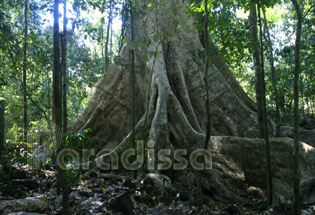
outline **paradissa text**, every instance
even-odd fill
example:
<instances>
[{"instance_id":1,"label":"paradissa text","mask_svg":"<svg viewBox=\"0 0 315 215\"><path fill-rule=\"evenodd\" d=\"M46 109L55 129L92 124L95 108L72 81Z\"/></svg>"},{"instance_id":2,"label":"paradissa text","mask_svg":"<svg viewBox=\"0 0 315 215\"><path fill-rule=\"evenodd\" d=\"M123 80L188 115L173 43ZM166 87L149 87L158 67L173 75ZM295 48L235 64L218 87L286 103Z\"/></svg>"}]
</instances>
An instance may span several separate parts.
<instances>
[{"instance_id":1,"label":"paradissa text","mask_svg":"<svg viewBox=\"0 0 315 215\"><path fill-rule=\"evenodd\" d=\"M203 149L195 149L189 156L189 161L183 156L187 156L187 149L178 149L173 153L173 157L175 161L173 165L172 157L172 149L161 149L156 153L154 141L149 140L147 143L147 147L144 151L144 147L143 141L137 141L137 149L132 148L124 150L121 155L120 160L123 167L128 170L136 170L142 167L144 163L144 158L146 155L147 161L147 170L167 170L172 168L175 170L183 170L187 168L190 161L191 167L197 170L212 170L212 157L210 151ZM78 170L82 164L82 169L89 170L90 158L95 155L95 150L82 150L82 162L80 162L80 153L71 149L64 149L57 155L57 162L60 168L65 169L70 165L74 170ZM119 170L119 155L115 150L107 149L103 149L96 154L96 159L95 159L97 166L103 170ZM65 162L66 157L71 157L71 162ZM197 158L202 157L203 162ZM136 157L132 162L131 157Z\"/></svg>"}]
</instances>

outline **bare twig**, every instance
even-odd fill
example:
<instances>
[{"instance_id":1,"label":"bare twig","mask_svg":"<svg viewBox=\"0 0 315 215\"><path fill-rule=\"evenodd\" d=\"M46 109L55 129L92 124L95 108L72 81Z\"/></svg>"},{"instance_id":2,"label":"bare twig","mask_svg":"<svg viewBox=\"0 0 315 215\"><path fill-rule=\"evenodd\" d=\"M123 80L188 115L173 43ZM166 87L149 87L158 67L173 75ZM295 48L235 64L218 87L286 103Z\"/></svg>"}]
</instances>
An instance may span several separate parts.
<instances>
[{"instance_id":1,"label":"bare twig","mask_svg":"<svg viewBox=\"0 0 315 215\"><path fill-rule=\"evenodd\" d=\"M43 113L45 116L46 121L49 122L48 117L46 113L43 108L41 108L39 104L35 101L34 101L30 95L29 94L27 95L31 102L42 112L43 112Z\"/></svg>"},{"instance_id":2,"label":"bare twig","mask_svg":"<svg viewBox=\"0 0 315 215\"><path fill-rule=\"evenodd\" d=\"M308 14L315 5L315 2L306 12L303 17L302 20L304 20Z\"/></svg>"}]
</instances>

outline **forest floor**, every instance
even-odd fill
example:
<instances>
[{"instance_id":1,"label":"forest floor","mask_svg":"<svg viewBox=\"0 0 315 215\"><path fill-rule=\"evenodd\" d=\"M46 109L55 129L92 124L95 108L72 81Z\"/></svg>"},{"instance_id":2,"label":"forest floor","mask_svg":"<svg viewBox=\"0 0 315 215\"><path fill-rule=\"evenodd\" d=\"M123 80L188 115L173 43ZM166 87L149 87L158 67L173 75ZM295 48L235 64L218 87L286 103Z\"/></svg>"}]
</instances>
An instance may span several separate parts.
<instances>
[{"instance_id":1,"label":"forest floor","mask_svg":"<svg viewBox=\"0 0 315 215\"><path fill-rule=\"evenodd\" d=\"M149 181L138 181L133 179L133 172L122 171L113 173L91 170L80 176L76 177L76 182L72 184L70 196L71 207L74 214L83 215L127 214L170 215L201 214L205 215L218 214L226 215L241 214L246 214L250 215L259 214L292 214L289 205L283 205L267 208L264 199L252 199L245 203L232 204L221 199L219 200L210 194L204 193L202 206L199 209L196 205L197 194L195 186L187 187L183 187L179 184L173 183L170 186L167 181L161 186L165 186L165 190L161 193L159 188ZM21 215L56 214L60 214L62 198L57 189L56 172L52 167L47 170L39 170L35 173L30 171L24 166L14 164L12 168L11 173L11 179L6 183L0 183L0 214ZM315 215L315 206L305 206L302 211L302 215ZM23 213L13 213L15 212L25 212Z\"/></svg>"}]
</instances>

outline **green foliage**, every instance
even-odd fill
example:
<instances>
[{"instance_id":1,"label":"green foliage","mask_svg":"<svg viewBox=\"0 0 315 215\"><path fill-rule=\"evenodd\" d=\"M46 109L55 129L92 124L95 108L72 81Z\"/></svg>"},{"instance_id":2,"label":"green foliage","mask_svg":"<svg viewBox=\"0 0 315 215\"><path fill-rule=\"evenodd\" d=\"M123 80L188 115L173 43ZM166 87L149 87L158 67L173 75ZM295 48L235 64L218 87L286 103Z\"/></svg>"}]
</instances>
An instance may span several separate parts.
<instances>
[{"instance_id":1,"label":"green foliage","mask_svg":"<svg viewBox=\"0 0 315 215\"><path fill-rule=\"evenodd\" d=\"M213 210L214 210L216 206L216 202L214 200L210 200L209 205L209 207Z\"/></svg>"},{"instance_id":2,"label":"green foliage","mask_svg":"<svg viewBox=\"0 0 315 215\"><path fill-rule=\"evenodd\" d=\"M7 159L8 159L13 163L18 162L22 164L26 164L27 160L27 151L28 143L22 141L23 137L23 130L22 128L17 126L18 125L14 125L14 127L13 127L9 130L8 135L11 138L7 140L5 144L5 147L8 152L9 156Z\"/></svg>"},{"instance_id":3,"label":"green foliage","mask_svg":"<svg viewBox=\"0 0 315 215\"><path fill-rule=\"evenodd\" d=\"M83 152L81 151L85 149L89 150L93 149L96 145L98 140L90 137L89 136L90 129L86 129L76 134L67 133L63 135L64 137L64 148L67 149L72 149L77 151L78 152Z\"/></svg>"},{"instance_id":4,"label":"green foliage","mask_svg":"<svg viewBox=\"0 0 315 215\"><path fill-rule=\"evenodd\" d=\"M294 59L295 21L296 19L291 4L282 3L281 5L275 6L275 9L271 9L267 9L268 24L271 28L271 35L274 48L276 76L276 80L279 90L279 98L280 106L283 122L287 124L293 124L293 97ZM302 117L301 122L303 125L314 111L314 72L314 43L315 29L313 28L314 18L314 13L310 13L305 17L302 32L301 63L302 70L300 76L300 108ZM266 81L267 97L271 98L267 102L272 111L274 107L274 102L272 98L272 90L271 81ZM268 65L266 69L267 80L270 80L271 76ZM311 2L309 1L305 1L304 8L310 8ZM279 10L281 11L280 15L274 13ZM282 8L287 8L290 10L285 10ZM279 34L283 35L279 38ZM268 10L269 10L269 18L268 15Z\"/></svg>"},{"instance_id":5,"label":"green foliage","mask_svg":"<svg viewBox=\"0 0 315 215\"><path fill-rule=\"evenodd\" d=\"M233 74L251 98L255 101L255 75L252 60L249 25L248 19L249 1L244 1L226 0L224 1L210 1L209 34L215 45L220 55L232 70ZM294 11L289 1L277 1L260 1L262 9L266 11L268 26L270 30L272 43L274 50L274 54L276 70L276 82L278 86L280 107L284 124L292 124L293 92L294 50L294 25L295 16ZM314 104L315 82L313 81L315 76L314 63L315 59L314 44L314 7L305 18L303 28L303 37L301 54L302 58L302 68L300 88L301 112L307 112L306 116L314 113L315 108ZM271 81L271 75L269 63L268 47L265 42L265 57L266 91L267 105L269 113L273 116L275 109L275 103L273 95L273 89ZM194 25L201 31L203 26L203 19L205 12L204 1L191 1L191 6L187 11L189 15L196 16L197 20ZM311 1L304 1L304 5L305 11L311 8ZM303 117L302 122L308 119L308 117Z\"/></svg>"},{"instance_id":6,"label":"green foliage","mask_svg":"<svg viewBox=\"0 0 315 215\"><path fill-rule=\"evenodd\" d=\"M90 129L86 129L76 134L67 133L63 135L64 141L64 149L72 149L78 152L78 153L82 153L83 150L89 150L93 149L96 145L97 143L97 139L89 138L88 134L90 131ZM72 161L68 166L67 164L66 176L70 183L74 185L75 186L77 186L80 179L82 179L83 175L82 176L82 171L78 170L77 171L71 163L78 163L81 161ZM95 158L95 156L91 156L91 160Z\"/></svg>"},{"instance_id":7,"label":"green foliage","mask_svg":"<svg viewBox=\"0 0 315 215\"><path fill-rule=\"evenodd\" d=\"M101 54L101 47L94 50L92 50L91 46L87 46L84 37L93 43L97 36L97 31L99 23L95 24L82 17L81 11L86 11L90 4L97 4L99 8L107 9L107 1L82 1L76 0L70 2L72 6L70 21L73 29L69 29L68 44L68 68L69 74L68 87L68 120L72 122L83 109L92 93L92 88L99 79L103 73L103 60ZM51 119L52 73L52 28L49 24L48 16L52 16L52 10L53 6L52 2L42 1L31 1L29 8L29 31L28 62L27 78L28 106L28 116L30 123L40 121L47 117L47 120ZM23 106L22 83L21 77L23 62L23 40L24 18L22 13L24 6L23 1L3 1L0 6L0 85L2 91L0 97L6 100L6 133L15 125L21 128L23 119L22 104ZM115 7L115 14L118 15L119 7ZM113 49L110 56L114 56L115 49Z\"/></svg>"}]
</instances>

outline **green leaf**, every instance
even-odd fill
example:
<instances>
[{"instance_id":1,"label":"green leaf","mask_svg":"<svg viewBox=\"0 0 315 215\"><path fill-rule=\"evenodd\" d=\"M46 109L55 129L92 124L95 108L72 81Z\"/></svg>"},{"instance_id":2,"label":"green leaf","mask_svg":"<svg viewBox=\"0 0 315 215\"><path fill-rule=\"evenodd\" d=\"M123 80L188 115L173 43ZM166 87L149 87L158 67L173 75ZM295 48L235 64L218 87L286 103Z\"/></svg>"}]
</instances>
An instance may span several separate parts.
<instances>
[{"instance_id":1,"label":"green leaf","mask_svg":"<svg viewBox=\"0 0 315 215\"><path fill-rule=\"evenodd\" d=\"M158 42L160 38L160 35L159 34L155 34L153 37L154 42Z\"/></svg>"},{"instance_id":2,"label":"green leaf","mask_svg":"<svg viewBox=\"0 0 315 215\"><path fill-rule=\"evenodd\" d=\"M149 8L152 7L152 3L149 3L147 7Z\"/></svg>"}]
</instances>

